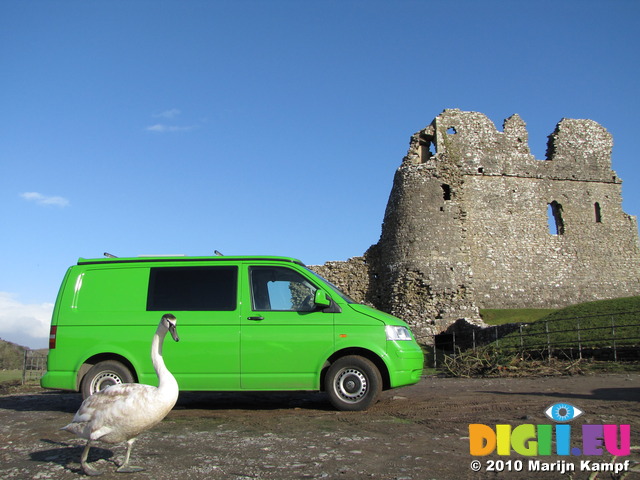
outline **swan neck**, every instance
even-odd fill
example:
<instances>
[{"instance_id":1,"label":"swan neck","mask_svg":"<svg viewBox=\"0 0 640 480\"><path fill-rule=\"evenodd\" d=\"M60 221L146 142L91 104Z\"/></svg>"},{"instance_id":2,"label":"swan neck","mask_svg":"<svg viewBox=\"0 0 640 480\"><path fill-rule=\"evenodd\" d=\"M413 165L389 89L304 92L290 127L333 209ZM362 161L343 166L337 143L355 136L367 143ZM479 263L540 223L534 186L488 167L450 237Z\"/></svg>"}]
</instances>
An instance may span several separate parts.
<instances>
[{"instance_id":1,"label":"swan neck","mask_svg":"<svg viewBox=\"0 0 640 480\"><path fill-rule=\"evenodd\" d=\"M153 366L159 380L159 389L166 385L171 384L171 385L176 383L175 379L166 367L163 359L162 352L163 343L167 332L166 329L158 328L153 338L151 350L151 357Z\"/></svg>"}]
</instances>

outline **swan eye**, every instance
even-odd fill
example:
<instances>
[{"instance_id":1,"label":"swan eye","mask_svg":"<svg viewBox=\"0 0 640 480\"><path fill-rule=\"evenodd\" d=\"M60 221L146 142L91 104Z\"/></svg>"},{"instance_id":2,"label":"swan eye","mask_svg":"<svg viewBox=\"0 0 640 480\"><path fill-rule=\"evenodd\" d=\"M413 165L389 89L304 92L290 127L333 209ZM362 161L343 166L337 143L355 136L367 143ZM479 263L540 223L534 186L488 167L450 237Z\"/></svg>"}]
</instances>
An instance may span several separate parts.
<instances>
[{"instance_id":1,"label":"swan eye","mask_svg":"<svg viewBox=\"0 0 640 480\"><path fill-rule=\"evenodd\" d=\"M544 412L547 417L554 421L559 422L568 422L573 420L583 414L584 412L579 408L567 403L557 403L547 408Z\"/></svg>"}]
</instances>

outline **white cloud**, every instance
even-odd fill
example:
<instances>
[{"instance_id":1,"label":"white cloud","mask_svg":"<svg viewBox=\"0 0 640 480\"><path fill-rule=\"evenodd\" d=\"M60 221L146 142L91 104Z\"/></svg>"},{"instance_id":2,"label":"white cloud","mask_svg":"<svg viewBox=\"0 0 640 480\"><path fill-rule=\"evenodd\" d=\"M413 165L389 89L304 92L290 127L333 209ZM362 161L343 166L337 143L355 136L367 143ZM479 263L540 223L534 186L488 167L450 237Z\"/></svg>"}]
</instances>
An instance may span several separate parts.
<instances>
[{"instance_id":1,"label":"white cloud","mask_svg":"<svg viewBox=\"0 0 640 480\"><path fill-rule=\"evenodd\" d=\"M165 118L170 119L175 117L181 114L181 112L179 109L173 108L154 115L154 117L159 118Z\"/></svg>"},{"instance_id":2,"label":"white cloud","mask_svg":"<svg viewBox=\"0 0 640 480\"><path fill-rule=\"evenodd\" d=\"M145 130L150 132L159 133L165 133L188 132L199 127L196 125L172 125L167 123L163 123L163 120L171 121L183 113L178 108L172 108L157 114L153 114L151 117L163 119L158 123L146 127Z\"/></svg>"},{"instance_id":3,"label":"white cloud","mask_svg":"<svg viewBox=\"0 0 640 480\"><path fill-rule=\"evenodd\" d=\"M177 126L162 124L156 124L146 128L147 132L148 131L159 133L167 133L180 132L184 132L192 130L196 128L195 126Z\"/></svg>"},{"instance_id":4,"label":"white cloud","mask_svg":"<svg viewBox=\"0 0 640 480\"><path fill-rule=\"evenodd\" d=\"M24 199L35 203L39 205L48 206L66 207L70 205L69 200L63 197L57 196L47 196L37 192L25 192L19 195Z\"/></svg>"},{"instance_id":5,"label":"white cloud","mask_svg":"<svg viewBox=\"0 0 640 480\"><path fill-rule=\"evenodd\" d=\"M48 344L48 340L51 317L54 305L53 303L30 304L25 304L18 301L15 294L7 292L0 292L0 338L15 343L32 348L46 348Z\"/></svg>"}]
</instances>

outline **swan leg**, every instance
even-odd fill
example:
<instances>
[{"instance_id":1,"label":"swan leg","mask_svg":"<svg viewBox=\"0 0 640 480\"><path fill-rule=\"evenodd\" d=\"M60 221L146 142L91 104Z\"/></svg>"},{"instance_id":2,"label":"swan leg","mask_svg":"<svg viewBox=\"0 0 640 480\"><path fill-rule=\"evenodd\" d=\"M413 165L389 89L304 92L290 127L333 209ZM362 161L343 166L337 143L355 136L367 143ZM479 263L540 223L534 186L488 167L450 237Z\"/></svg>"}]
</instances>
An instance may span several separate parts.
<instances>
[{"instance_id":1,"label":"swan leg","mask_svg":"<svg viewBox=\"0 0 640 480\"><path fill-rule=\"evenodd\" d=\"M127 449L124 462L116 471L119 473L130 473L142 471L145 469L143 467L133 466L129 465L130 456L132 447L135 440L135 438L127 441Z\"/></svg>"},{"instance_id":2,"label":"swan leg","mask_svg":"<svg viewBox=\"0 0 640 480\"><path fill-rule=\"evenodd\" d=\"M88 456L91 445L91 441L87 441L87 443L82 453L81 458L81 465L83 470L86 475L91 476L97 476L101 474L101 472L97 470L93 467L88 464L87 461Z\"/></svg>"}]
</instances>

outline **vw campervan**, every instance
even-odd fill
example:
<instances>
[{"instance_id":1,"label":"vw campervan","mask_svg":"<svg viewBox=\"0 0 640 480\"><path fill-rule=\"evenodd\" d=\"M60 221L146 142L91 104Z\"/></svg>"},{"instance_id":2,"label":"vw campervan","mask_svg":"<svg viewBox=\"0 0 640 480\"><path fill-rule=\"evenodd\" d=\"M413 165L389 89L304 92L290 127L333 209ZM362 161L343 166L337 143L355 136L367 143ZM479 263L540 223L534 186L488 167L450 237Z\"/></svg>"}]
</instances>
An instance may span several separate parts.
<instances>
[{"instance_id":1,"label":"vw campervan","mask_svg":"<svg viewBox=\"0 0 640 480\"><path fill-rule=\"evenodd\" d=\"M149 333L155 329L159 313L172 313L179 319L182 342L179 347L166 343L163 356L183 391L221 391L326 390L334 407L344 410L363 410L373 403L381 390L419 382L423 366L423 354L406 323L399 319L354 301L295 258L262 256L215 256L211 257L156 257L81 259L65 273L52 316L48 369L41 381L42 387L80 391L86 396L111 384L133 382L153 384L157 383L150 357Z\"/></svg>"}]
</instances>

